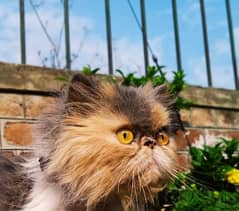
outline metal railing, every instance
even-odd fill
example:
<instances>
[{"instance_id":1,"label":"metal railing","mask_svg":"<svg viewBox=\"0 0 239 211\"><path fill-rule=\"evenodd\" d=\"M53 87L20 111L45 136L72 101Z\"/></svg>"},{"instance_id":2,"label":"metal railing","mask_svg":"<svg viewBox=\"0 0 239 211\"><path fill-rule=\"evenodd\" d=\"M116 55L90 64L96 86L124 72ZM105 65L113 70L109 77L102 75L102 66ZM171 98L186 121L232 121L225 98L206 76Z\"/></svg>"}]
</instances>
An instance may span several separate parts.
<instances>
[{"instance_id":1,"label":"metal railing","mask_svg":"<svg viewBox=\"0 0 239 211\"><path fill-rule=\"evenodd\" d=\"M140 8L141 22L137 17L130 0L128 0L129 5L133 10L137 23L140 28L142 35L144 59L145 70L149 63L149 50L153 57L154 56L151 48L148 42L147 38L146 15L145 2L144 0L140 0ZM204 0L199 0L200 8L201 18L204 46L204 53L206 65L207 76L208 86L211 87L212 85L212 79L210 59L210 49L209 47L206 14ZM228 31L230 40L231 57L234 76L234 81L236 89L239 89L238 69L237 65L236 56L235 44L234 39L232 18L230 4L230 0L225 0L225 7L227 18ZM106 31L107 39L108 66L108 74L113 74L114 65L113 64L112 37L111 27L110 0L105 0L104 4L105 4ZM183 69L181 57L180 38L180 32L178 23L177 4L177 0L172 0L171 5L172 5L173 23L173 29L174 31L177 69ZM69 69L71 68L71 61L70 54L71 56L70 43L70 35L69 12L69 0L64 0L64 20L65 42L66 68ZM26 52L25 29L25 19L24 0L19 0L20 22L21 62L23 64L27 63Z\"/></svg>"}]
</instances>

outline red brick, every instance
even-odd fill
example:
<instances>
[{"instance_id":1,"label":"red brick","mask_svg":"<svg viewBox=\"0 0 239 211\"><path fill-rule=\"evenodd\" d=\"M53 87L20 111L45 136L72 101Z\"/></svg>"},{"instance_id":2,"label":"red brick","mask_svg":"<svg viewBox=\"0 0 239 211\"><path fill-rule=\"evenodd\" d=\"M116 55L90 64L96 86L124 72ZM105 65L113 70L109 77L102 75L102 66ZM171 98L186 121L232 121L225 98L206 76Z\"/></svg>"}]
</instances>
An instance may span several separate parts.
<instances>
[{"instance_id":1,"label":"red brick","mask_svg":"<svg viewBox=\"0 0 239 211\"><path fill-rule=\"evenodd\" d=\"M8 121L4 123L3 128L3 135L2 133L3 138L2 140L3 148L9 148L9 146L21 146L23 147L31 144L32 142L32 132L33 124L29 122L22 121L14 122Z\"/></svg>"},{"instance_id":2,"label":"red brick","mask_svg":"<svg viewBox=\"0 0 239 211\"><path fill-rule=\"evenodd\" d=\"M176 142L177 150L180 151L186 150L188 146L187 139L186 140L184 132L179 130L178 132L177 130L177 134L175 138ZM188 133L187 137L190 144L194 144L200 137L204 135L204 131L201 129L194 129L191 128L187 129L187 135Z\"/></svg>"},{"instance_id":3,"label":"red brick","mask_svg":"<svg viewBox=\"0 0 239 211\"><path fill-rule=\"evenodd\" d=\"M24 116L23 103L23 97L22 95L10 94L0 94L0 116L3 117L22 117Z\"/></svg>"},{"instance_id":4,"label":"red brick","mask_svg":"<svg viewBox=\"0 0 239 211\"><path fill-rule=\"evenodd\" d=\"M54 97L37 96L33 96L27 95L29 96L24 96L25 104L25 117L28 118L35 118L41 114L44 109L54 102Z\"/></svg>"},{"instance_id":5,"label":"red brick","mask_svg":"<svg viewBox=\"0 0 239 211\"><path fill-rule=\"evenodd\" d=\"M210 136L214 136L220 138L222 137L230 139L233 138L235 138L239 140L239 129L237 130L207 130L207 134Z\"/></svg>"}]
</instances>

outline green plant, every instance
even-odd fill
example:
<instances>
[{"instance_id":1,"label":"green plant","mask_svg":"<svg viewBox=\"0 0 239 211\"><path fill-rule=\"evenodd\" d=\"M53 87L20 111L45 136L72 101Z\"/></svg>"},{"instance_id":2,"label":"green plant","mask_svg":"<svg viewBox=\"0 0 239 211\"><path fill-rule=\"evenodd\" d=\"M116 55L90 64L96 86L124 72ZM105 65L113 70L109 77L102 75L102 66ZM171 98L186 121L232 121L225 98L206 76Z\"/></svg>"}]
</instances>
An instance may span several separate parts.
<instances>
[{"instance_id":1,"label":"green plant","mask_svg":"<svg viewBox=\"0 0 239 211\"><path fill-rule=\"evenodd\" d=\"M101 68L98 68L92 69L90 65L86 65L88 66L84 66L81 71L82 71L83 74L88 75L96 74L100 69Z\"/></svg>"},{"instance_id":2,"label":"green plant","mask_svg":"<svg viewBox=\"0 0 239 211\"><path fill-rule=\"evenodd\" d=\"M169 92L176 97L177 97L177 102L176 102L178 110L179 109L183 109L181 108L187 109L191 107L193 103L193 101L189 99L185 99L179 96L179 94L186 86L185 79L184 81L185 76L184 72L181 70L174 72L173 73L174 76L172 81L170 81L166 78L166 74L163 70L164 66L149 66L146 71L146 75L138 77L137 78L136 74L132 72L125 75L122 70L118 69L116 70L120 75L122 77L121 84L125 86L132 86L137 87L145 85L147 82L151 81L153 85L154 86L158 86L163 84L167 84L168 86ZM89 65L82 67L82 73L86 75L93 75L97 73L101 69L97 68L94 69ZM120 81L113 75L106 75L108 76L103 76L102 78L109 81L115 82ZM61 76L56 78L58 80L66 82L69 82L70 78L71 77L67 77Z\"/></svg>"},{"instance_id":3,"label":"green plant","mask_svg":"<svg viewBox=\"0 0 239 211\"><path fill-rule=\"evenodd\" d=\"M83 67L81 71L82 71L83 74L88 75L93 75L97 73L100 69L100 68L91 69L93 68L89 65L87 65ZM71 78L68 74L67 76L58 76L55 78L56 80L64 82L69 83Z\"/></svg>"},{"instance_id":4,"label":"green plant","mask_svg":"<svg viewBox=\"0 0 239 211\"><path fill-rule=\"evenodd\" d=\"M239 170L238 172L239 164L239 141L235 139L230 140L222 139L219 143L214 146L205 146L202 148L191 147L189 151L191 158L191 163L192 167L189 173L183 173L179 174L175 182L170 184L163 196L164 203L167 203L171 205L168 210L182 211L193 210L213 211L232 210L239 210L239 194L238 190L239 180ZM230 176L234 175L234 180L231 180Z\"/></svg>"},{"instance_id":5,"label":"green plant","mask_svg":"<svg viewBox=\"0 0 239 211\"><path fill-rule=\"evenodd\" d=\"M134 86L136 87L145 85L147 82L151 81L154 86L158 86L163 84L167 84L168 86L169 92L176 97L177 97L177 102L176 102L178 110L179 109L183 109L181 108L187 109L191 107L193 103L193 101L188 99L185 99L179 96L179 94L186 86L185 79L184 81L185 75L182 69L173 73L174 76L172 81L170 81L166 78L166 74L163 70L164 66L158 66L160 67L153 66L149 66L146 71L146 75L138 77L134 73L130 73L126 75L124 74L122 70L117 69L116 72L117 72L121 75L122 79L122 85L129 86Z\"/></svg>"}]
</instances>

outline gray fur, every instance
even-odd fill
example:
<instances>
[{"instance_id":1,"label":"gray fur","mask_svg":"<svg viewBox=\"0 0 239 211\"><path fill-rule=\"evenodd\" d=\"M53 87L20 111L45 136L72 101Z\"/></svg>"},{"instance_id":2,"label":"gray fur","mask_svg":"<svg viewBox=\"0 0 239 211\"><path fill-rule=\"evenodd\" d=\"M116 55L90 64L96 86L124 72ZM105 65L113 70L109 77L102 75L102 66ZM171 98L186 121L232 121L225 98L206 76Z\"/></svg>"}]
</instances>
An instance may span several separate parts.
<instances>
[{"instance_id":1,"label":"gray fur","mask_svg":"<svg viewBox=\"0 0 239 211\"><path fill-rule=\"evenodd\" d=\"M32 182L23 172L23 168L21 164L25 161L23 159L19 159L16 161L12 161L2 156L0 156L0 211L16 210L20 209L25 202L26 202L26 198L30 192L30 190L32 186Z\"/></svg>"}]
</instances>

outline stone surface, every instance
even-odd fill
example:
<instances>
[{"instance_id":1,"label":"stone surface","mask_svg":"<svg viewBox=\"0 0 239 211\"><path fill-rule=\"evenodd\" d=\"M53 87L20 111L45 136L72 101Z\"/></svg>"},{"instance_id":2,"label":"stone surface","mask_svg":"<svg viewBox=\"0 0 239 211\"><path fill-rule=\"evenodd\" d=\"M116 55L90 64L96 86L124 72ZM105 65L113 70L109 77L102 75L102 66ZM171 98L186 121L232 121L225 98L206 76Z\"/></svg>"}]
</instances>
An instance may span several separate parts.
<instances>
[{"instance_id":1,"label":"stone surface","mask_svg":"<svg viewBox=\"0 0 239 211\"><path fill-rule=\"evenodd\" d=\"M239 128L239 111L234 111L218 109L213 109L211 112L211 113L213 117L216 121L216 125L217 127L226 128Z\"/></svg>"},{"instance_id":2,"label":"stone surface","mask_svg":"<svg viewBox=\"0 0 239 211\"><path fill-rule=\"evenodd\" d=\"M44 110L45 109L49 106L54 103L54 97L36 96L30 95L26 95L24 96L25 106L25 117L28 118L37 118Z\"/></svg>"},{"instance_id":3,"label":"stone surface","mask_svg":"<svg viewBox=\"0 0 239 211\"><path fill-rule=\"evenodd\" d=\"M24 117L24 113L23 104L24 106L23 100L23 96L21 95L14 94L10 94L0 93L0 117L14 117L12 118Z\"/></svg>"},{"instance_id":4,"label":"stone surface","mask_svg":"<svg viewBox=\"0 0 239 211\"><path fill-rule=\"evenodd\" d=\"M25 83L24 85L25 79L24 81L24 76L23 72L19 70L19 66L12 64L2 63L1 61L0 66L0 88L9 88L20 89L24 89L25 87Z\"/></svg>"},{"instance_id":5,"label":"stone surface","mask_svg":"<svg viewBox=\"0 0 239 211\"><path fill-rule=\"evenodd\" d=\"M209 127L207 126L214 127L216 126L216 120L212 114L211 113L211 109L197 108L191 108L191 125L194 126Z\"/></svg>"},{"instance_id":6,"label":"stone surface","mask_svg":"<svg viewBox=\"0 0 239 211\"><path fill-rule=\"evenodd\" d=\"M48 91L53 91L58 90L67 82L60 80L56 78L59 77L70 78L70 77L74 72L65 71L61 70L57 70L49 68L43 68L34 66L26 65L21 65L9 64L0 62L0 88L11 89L25 90Z\"/></svg>"},{"instance_id":7,"label":"stone surface","mask_svg":"<svg viewBox=\"0 0 239 211\"><path fill-rule=\"evenodd\" d=\"M185 110L187 109L182 109L180 112L181 120L182 120L184 125L187 126L189 126L191 123L191 109Z\"/></svg>"},{"instance_id":8,"label":"stone surface","mask_svg":"<svg viewBox=\"0 0 239 211\"><path fill-rule=\"evenodd\" d=\"M238 109L239 107L239 90L235 91L236 90L231 90L211 88L199 87L195 86L191 86L187 88L179 94L185 98L192 99L196 105L207 106L212 107L210 106L221 108L227 108L232 109L230 108Z\"/></svg>"},{"instance_id":9,"label":"stone surface","mask_svg":"<svg viewBox=\"0 0 239 211\"><path fill-rule=\"evenodd\" d=\"M10 148L22 148L26 147L32 143L32 134L33 124L32 122L20 121L6 121L2 122L2 147L7 149Z\"/></svg>"}]
</instances>

